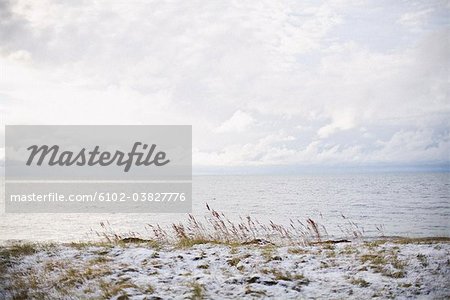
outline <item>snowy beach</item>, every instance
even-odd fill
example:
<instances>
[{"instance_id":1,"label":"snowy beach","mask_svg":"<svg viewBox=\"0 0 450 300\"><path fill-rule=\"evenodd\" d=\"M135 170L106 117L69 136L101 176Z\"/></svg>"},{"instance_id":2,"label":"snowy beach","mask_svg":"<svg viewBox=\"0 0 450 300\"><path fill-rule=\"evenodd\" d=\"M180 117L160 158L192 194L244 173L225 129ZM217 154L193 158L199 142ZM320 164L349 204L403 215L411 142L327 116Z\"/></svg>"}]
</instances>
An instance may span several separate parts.
<instances>
[{"instance_id":1,"label":"snowy beach","mask_svg":"<svg viewBox=\"0 0 450 300\"><path fill-rule=\"evenodd\" d=\"M5 299L222 299L315 299L319 298L338 299L396 298L443 299L450 297L450 238L409 239L396 238L366 241L360 240L338 243L315 243L303 246L278 246L271 244L203 243L199 242L186 245L162 245L154 242L135 240L120 243L100 242L62 244L10 244L1 247L0 298Z\"/></svg>"}]
</instances>

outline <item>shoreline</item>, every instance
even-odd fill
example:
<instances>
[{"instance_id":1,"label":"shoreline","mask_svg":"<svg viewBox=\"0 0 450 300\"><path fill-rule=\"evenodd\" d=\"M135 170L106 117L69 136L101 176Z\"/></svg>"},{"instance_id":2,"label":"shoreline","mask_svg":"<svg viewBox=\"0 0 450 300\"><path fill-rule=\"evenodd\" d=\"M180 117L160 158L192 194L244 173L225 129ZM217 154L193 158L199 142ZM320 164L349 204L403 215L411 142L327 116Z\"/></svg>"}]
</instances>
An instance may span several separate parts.
<instances>
[{"instance_id":1,"label":"shoreline","mask_svg":"<svg viewBox=\"0 0 450 300\"><path fill-rule=\"evenodd\" d=\"M224 243L209 241L170 244L134 239L110 242L50 243L23 243L0 246L1 272L0 296L5 299L19 298L56 299L90 298L99 299L229 299L241 298L256 299L262 298L287 299L309 298L352 299L369 298L416 298L421 297L443 299L450 296L450 237L429 237L425 238L380 238L369 241L358 239L347 242L314 242L304 245L276 245L272 243Z\"/></svg>"}]
</instances>

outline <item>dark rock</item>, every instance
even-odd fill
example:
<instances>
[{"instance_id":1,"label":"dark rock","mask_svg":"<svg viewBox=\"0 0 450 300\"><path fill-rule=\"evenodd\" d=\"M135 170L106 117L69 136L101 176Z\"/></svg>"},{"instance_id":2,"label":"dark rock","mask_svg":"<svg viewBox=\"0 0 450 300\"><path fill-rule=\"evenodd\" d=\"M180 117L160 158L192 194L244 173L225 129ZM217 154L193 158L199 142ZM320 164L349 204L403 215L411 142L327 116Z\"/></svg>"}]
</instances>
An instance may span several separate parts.
<instances>
[{"instance_id":1,"label":"dark rock","mask_svg":"<svg viewBox=\"0 0 450 300\"><path fill-rule=\"evenodd\" d=\"M248 283L250 284L259 282L260 277L258 276L254 276L250 277L248 280L247 278L247 283Z\"/></svg>"},{"instance_id":2,"label":"dark rock","mask_svg":"<svg viewBox=\"0 0 450 300\"><path fill-rule=\"evenodd\" d=\"M268 279L264 279L266 280L260 280L259 283L265 285L269 286L276 285L278 282L274 280Z\"/></svg>"},{"instance_id":3,"label":"dark rock","mask_svg":"<svg viewBox=\"0 0 450 300\"><path fill-rule=\"evenodd\" d=\"M248 278L246 282L250 284L254 283L258 283L260 284L269 286L276 285L278 282L270 278L266 278L258 276L259 275L255 275L249 278Z\"/></svg>"},{"instance_id":4,"label":"dark rock","mask_svg":"<svg viewBox=\"0 0 450 300\"><path fill-rule=\"evenodd\" d=\"M328 244L346 243L350 243L351 241L344 239L340 239L342 240L331 240L323 241L312 243L313 245Z\"/></svg>"},{"instance_id":5,"label":"dark rock","mask_svg":"<svg viewBox=\"0 0 450 300\"><path fill-rule=\"evenodd\" d=\"M262 239L257 238L259 239L254 239L250 241L243 242L242 245L251 245L255 244L260 245L272 245L274 244L269 241Z\"/></svg>"},{"instance_id":6,"label":"dark rock","mask_svg":"<svg viewBox=\"0 0 450 300\"><path fill-rule=\"evenodd\" d=\"M243 283L243 279L241 278L235 277L234 277L227 279L225 282L225 283L230 284L241 284Z\"/></svg>"},{"instance_id":7,"label":"dark rock","mask_svg":"<svg viewBox=\"0 0 450 300\"><path fill-rule=\"evenodd\" d=\"M128 238L124 238L120 240L119 241L119 242L126 243L143 243L150 242L150 240L143 239L134 237L126 237Z\"/></svg>"},{"instance_id":8,"label":"dark rock","mask_svg":"<svg viewBox=\"0 0 450 300\"><path fill-rule=\"evenodd\" d=\"M120 270L125 273L132 272L138 272L136 269L132 268L127 268Z\"/></svg>"}]
</instances>

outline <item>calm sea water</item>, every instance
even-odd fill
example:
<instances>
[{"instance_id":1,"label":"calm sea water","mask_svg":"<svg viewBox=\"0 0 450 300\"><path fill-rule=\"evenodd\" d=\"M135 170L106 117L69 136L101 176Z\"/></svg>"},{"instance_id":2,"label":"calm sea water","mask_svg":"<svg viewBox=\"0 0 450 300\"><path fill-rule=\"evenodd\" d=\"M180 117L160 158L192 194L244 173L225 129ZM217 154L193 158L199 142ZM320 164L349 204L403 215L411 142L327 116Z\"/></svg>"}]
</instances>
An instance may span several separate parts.
<instances>
[{"instance_id":1,"label":"calm sea water","mask_svg":"<svg viewBox=\"0 0 450 300\"><path fill-rule=\"evenodd\" d=\"M329 233L336 236L342 236L342 231L337 227L347 222L342 218L342 214L364 229L364 235L369 238L381 234L375 227L382 225L384 234L390 236L397 235L414 237L423 236L450 236L450 173L404 173L398 174L389 173L385 174L308 175L298 176L193 176L193 213L201 218L207 213L205 203L233 219L248 215L264 221L272 220L278 223L287 224L290 219L303 219L310 217L324 225ZM15 240L50 241L71 241L92 238L88 233L92 230L100 230L100 222L109 221L113 229L118 232L140 232L145 234L145 225L157 223L165 225L186 219L186 214L2 214L0 216L0 241Z\"/></svg>"}]
</instances>

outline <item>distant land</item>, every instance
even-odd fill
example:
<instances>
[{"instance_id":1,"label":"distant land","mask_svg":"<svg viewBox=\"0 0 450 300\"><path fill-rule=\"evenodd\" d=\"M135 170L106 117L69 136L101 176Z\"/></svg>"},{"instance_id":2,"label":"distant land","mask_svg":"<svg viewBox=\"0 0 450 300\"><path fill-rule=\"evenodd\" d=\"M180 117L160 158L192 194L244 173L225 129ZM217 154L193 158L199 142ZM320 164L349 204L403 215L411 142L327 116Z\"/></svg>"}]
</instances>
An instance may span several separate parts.
<instances>
[{"instance_id":1,"label":"distant land","mask_svg":"<svg viewBox=\"0 0 450 300\"><path fill-rule=\"evenodd\" d=\"M218 167L203 167L193 166L193 175L278 175L290 175L313 174L334 174L353 173L381 173L414 172L450 172L450 162L444 163L416 164L396 164L390 163L367 165L290 165L256 166L240 166Z\"/></svg>"}]
</instances>

